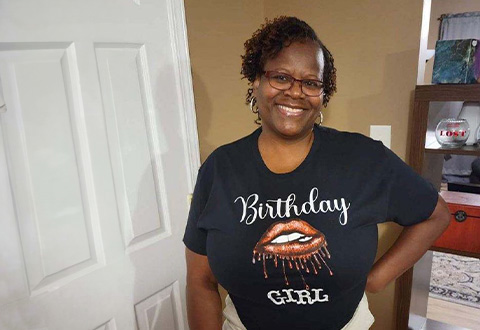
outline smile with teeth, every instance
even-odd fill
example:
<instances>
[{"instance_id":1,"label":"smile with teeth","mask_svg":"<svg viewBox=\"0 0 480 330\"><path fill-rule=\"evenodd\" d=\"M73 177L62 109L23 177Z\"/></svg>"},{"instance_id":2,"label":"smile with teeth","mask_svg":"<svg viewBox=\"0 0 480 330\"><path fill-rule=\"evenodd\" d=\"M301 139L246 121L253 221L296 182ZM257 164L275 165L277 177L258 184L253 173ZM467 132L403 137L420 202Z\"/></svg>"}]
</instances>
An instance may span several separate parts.
<instances>
[{"instance_id":1,"label":"smile with teeth","mask_svg":"<svg viewBox=\"0 0 480 330\"><path fill-rule=\"evenodd\" d=\"M300 219L292 219L290 220L277 222L271 225L262 236L254 248L252 262L254 263L263 259L264 278L268 278L266 264L266 260L272 259L276 269L279 261L281 261L285 282L289 286L286 270L296 268L307 290L309 289L302 274L302 270L308 273L312 272L317 275L319 271L324 265L328 270L331 276L334 274L325 261L331 258L330 254L328 250L325 235L306 222Z\"/></svg>"},{"instance_id":2,"label":"smile with teeth","mask_svg":"<svg viewBox=\"0 0 480 330\"><path fill-rule=\"evenodd\" d=\"M277 106L280 110L280 112L288 116L297 116L303 113L304 109L300 108L294 108L283 105L277 105Z\"/></svg>"}]
</instances>

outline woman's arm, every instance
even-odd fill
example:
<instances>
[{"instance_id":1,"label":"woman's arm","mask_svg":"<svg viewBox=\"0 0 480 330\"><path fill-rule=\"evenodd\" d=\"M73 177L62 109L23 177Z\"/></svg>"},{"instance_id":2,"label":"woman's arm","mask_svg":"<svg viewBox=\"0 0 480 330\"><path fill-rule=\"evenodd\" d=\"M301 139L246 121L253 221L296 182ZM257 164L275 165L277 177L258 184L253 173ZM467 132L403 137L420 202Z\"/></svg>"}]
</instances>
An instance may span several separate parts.
<instances>
[{"instance_id":1,"label":"woman's arm","mask_svg":"<svg viewBox=\"0 0 480 330\"><path fill-rule=\"evenodd\" d=\"M375 263L370 272L367 279L366 291L373 293L379 292L385 288L387 284L394 280L415 264L419 260L435 241L446 229L450 222L450 214L446 203L440 195L434 211L429 219L420 223L404 228L402 232L392 247Z\"/></svg>"},{"instance_id":2,"label":"woman's arm","mask_svg":"<svg viewBox=\"0 0 480 330\"><path fill-rule=\"evenodd\" d=\"M220 330L222 327L221 299L218 290L218 284L210 268L207 257L196 253L186 248L187 276L186 297L187 295L187 310L189 326L191 330Z\"/></svg>"}]
</instances>

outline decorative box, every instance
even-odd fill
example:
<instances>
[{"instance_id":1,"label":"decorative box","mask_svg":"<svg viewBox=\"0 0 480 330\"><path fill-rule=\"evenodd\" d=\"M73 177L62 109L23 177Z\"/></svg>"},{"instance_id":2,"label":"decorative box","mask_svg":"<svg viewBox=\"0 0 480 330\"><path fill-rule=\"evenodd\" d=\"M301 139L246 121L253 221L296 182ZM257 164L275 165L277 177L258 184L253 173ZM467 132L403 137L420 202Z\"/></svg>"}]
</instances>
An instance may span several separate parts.
<instances>
[{"instance_id":1,"label":"decorative box","mask_svg":"<svg viewBox=\"0 0 480 330\"><path fill-rule=\"evenodd\" d=\"M475 39L465 39L463 40L445 40L437 41L435 50L432 84L468 84L480 82L480 41Z\"/></svg>"},{"instance_id":2,"label":"decorative box","mask_svg":"<svg viewBox=\"0 0 480 330\"><path fill-rule=\"evenodd\" d=\"M451 215L451 221L449 227L433 245L431 249L434 250L465 255L469 255L475 257L480 257L480 195L476 194L447 191L442 191L440 194L448 204Z\"/></svg>"}]
</instances>

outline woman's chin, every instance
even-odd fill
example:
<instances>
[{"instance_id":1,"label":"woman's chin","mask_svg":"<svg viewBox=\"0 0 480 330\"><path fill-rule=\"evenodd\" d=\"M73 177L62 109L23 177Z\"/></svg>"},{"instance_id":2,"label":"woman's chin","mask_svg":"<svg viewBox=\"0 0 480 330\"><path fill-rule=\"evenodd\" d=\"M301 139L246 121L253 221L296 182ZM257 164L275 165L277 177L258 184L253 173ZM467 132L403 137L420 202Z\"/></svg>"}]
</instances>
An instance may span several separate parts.
<instances>
[{"instance_id":1,"label":"woman's chin","mask_svg":"<svg viewBox=\"0 0 480 330\"><path fill-rule=\"evenodd\" d=\"M307 132L311 130L311 128L306 128L305 125L280 125L276 127L276 130L279 135L283 137L292 138L302 138Z\"/></svg>"}]
</instances>

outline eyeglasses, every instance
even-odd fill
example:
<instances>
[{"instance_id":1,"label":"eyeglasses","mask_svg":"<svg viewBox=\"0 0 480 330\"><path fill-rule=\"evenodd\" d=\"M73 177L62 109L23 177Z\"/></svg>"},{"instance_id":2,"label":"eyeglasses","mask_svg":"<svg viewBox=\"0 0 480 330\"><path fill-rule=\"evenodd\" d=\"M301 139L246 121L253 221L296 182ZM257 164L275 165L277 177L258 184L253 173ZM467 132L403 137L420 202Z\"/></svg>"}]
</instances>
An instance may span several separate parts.
<instances>
[{"instance_id":1,"label":"eyeglasses","mask_svg":"<svg viewBox=\"0 0 480 330\"><path fill-rule=\"evenodd\" d=\"M319 96L322 94L323 86L323 82L319 80L311 79L297 79L287 74L275 71L265 71L263 72L268 81L270 86L278 90L286 91L292 87L293 83L297 81L300 82L301 90L306 96Z\"/></svg>"}]
</instances>

